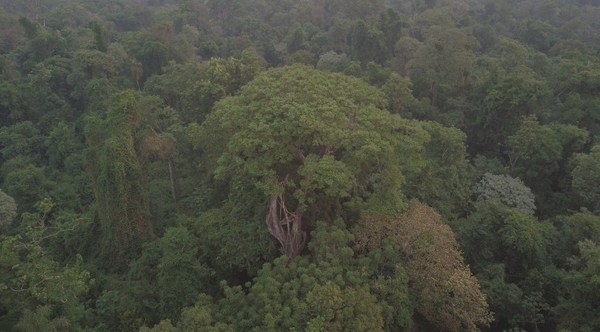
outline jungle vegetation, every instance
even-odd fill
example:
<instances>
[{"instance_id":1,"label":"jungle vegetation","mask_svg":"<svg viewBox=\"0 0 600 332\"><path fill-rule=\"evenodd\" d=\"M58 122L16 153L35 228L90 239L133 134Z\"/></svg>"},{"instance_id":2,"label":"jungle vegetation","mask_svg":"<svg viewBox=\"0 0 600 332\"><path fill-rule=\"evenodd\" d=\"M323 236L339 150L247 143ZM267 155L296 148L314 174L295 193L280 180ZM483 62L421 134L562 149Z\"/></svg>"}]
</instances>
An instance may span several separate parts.
<instances>
[{"instance_id":1,"label":"jungle vegetation","mask_svg":"<svg viewBox=\"0 0 600 332\"><path fill-rule=\"evenodd\" d=\"M0 331L600 331L600 4L589 0L0 0Z\"/></svg>"}]
</instances>

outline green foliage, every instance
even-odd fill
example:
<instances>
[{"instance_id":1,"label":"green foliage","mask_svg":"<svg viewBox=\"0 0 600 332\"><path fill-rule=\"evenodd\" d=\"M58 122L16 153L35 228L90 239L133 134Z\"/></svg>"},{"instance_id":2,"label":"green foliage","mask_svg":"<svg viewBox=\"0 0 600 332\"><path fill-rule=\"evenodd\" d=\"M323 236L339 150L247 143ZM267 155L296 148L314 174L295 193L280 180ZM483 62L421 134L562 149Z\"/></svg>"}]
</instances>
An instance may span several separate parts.
<instances>
[{"instance_id":1,"label":"green foliage","mask_svg":"<svg viewBox=\"0 0 600 332\"><path fill-rule=\"evenodd\" d=\"M432 206L446 218L450 220L462 215L466 212L472 185L474 180L471 174L471 170L466 160L465 133L455 128L447 127L435 122L422 122L421 126L426 132L428 137L425 141L422 160L412 160L421 163L420 167L406 174L407 196L419 199Z\"/></svg>"},{"instance_id":2,"label":"green foliage","mask_svg":"<svg viewBox=\"0 0 600 332\"><path fill-rule=\"evenodd\" d=\"M19 19L19 23L25 31L25 36L30 39L34 38L37 34L38 32L38 28L35 23L31 22L30 20L25 17L20 17Z\"/></svg>"},{"instance_id":3,"label":"green foliage","mask_svg":"<svg viewBox=\"0 0 600 332\"><path fill-rule=\"evenodd\" d=\"M206 284L211 272L198 261L198 255L196 251L194 240L189 232L184 228L169 228L159 243L162 250L162 256L158 264L157 283L156 287L159 291L160 304L162 317L171 317L175 318L181 308L194 302L196 295L200 289L206 288Z\"/></svg>"},{"instance_id":4,"label":"green foliage","mask_svg":"<svg viewBox=\"0 0 600 332\"><path fill-rule=\"evenodd\" d=\"M548 290L551 286L543 284L550 281L552 274L546 271L545 265L550 263L548 248L555 234L551 224L537 221L533 216L507 206L496 200L486 200L475 203L475 212L455 226L467 261L472 267L482 286L483 290L489 298L490 308L496 315L497 324L503 328L514 327L533 328L545 322L553 297L553 291Z\"/></svg>"},{"instance_id":5,"label":"green foliage","mask_svg":"<svg viewBox=\"0 0 600 332\"><path fill-rule=\"evenodd\" d=\"M291 31L287 37L287 48L289 53L292 53L297 51L305 47L304 42L305 44L305 33L301 26L297 26L296 28Z\"/></svg>"},{"instance_id":6,"label":"green foliage","mask_svg":"<svg viewBox=\"0 0 600 332\"><path fill-rule=\"evenodd\" d=\"M197 240L185 227L168 228L162 238L145 245L142 256L131 265L129 275L135 285L132 289L132 296L145 305L138 305L138 315L146 317L150 320L159 320L156 318L169 318L177 321L182 308L196 302L197 295L208 287L212 272L198 259L202 256L198 253Z\"/></svg>"},{"instance_id":7,"label":"green foliage","mask_svg":"<svg viewBox=\"0 0 600 332\"><path fill-rule=\"evenodd\" d=\"M505 149L505 141L507 137L515 133L521 123L523 116L542 113L543 101L548 97L549 87L534 71L527 67L521 66L506 71L498 68L500 64L494 59L486 70L488 76L476 87L474 95L478 103L473 110L468 113L466 124L468 128L467 133L471 136L469 142L473 150L488 155L501 152ZM506 55L501 60L509 61L510 57Z\"/></svg>"},{"instance_id":8,"label":"green foliage","mask_svg":"<svg viewBox=\"0 0 600 332\"><path fill-rule=\"evenodd\" d=\"M566 270L562 276L565 288L562 295L566 299L556 307L556 311L560 321L559 327L565 329L570 329L584 331L592 331L600 327L600 321L597 315L591 312L587 309L599 301L600 273L600 246L596 243L589 240L585 240L578 243L579 255L573 258L572 262L574 270L566 272Z\"/></svg>"},{"instance_id":9,"label":"green foliage","mask_svg":"<svg viewBox=\"0 0 600 332\"><path fill-rule=\"evenodd\" d=\"M343 290L334 283L330 282L324 285L316 287L306 295L306 303L310 310L310 316L317 316L309 321L308 324L312 329L316 325L325 330L332 331L342 331L346 330L355 331L383 331L383 319L381 311L381 307L377 305L377 299L366 291L359 289L347 288Z\"/></svg>"},{"instance_id":10,"label":"green foliage","mask_svg":"<svg viewBox=\"0 0 600 332\"><path fill-rule=\"evenodd\" d=\"M510 281L506 280L507 276L503 264L492 264L483 269L476 275L487 297L491 310L493 310L496 322L504 328L516 328L518 331L520 323L516 317L525 312L521 304L523 300L523 290L516 284Z\"/></svg>"},{"instance_id":11,"label":"green foliage","mask_svg":"<svg viewBox=\"0 0 600 332\"><path fill-rule=\"evenodd\" d=\"M551 25L546 22L538 20L530 20L526 22L525 21L519 34L524 41L542 51L548 51L552 47L555 42L557 38L557 33L555 28Z\"/></svg>"},{"instance_id":12,"label":"green foliage","mask_svg":"<svg viewBox=\"0 0 600 332\"><path fill-rule=\"evenodd\" d=\"M1 154L4 161L11 159L19 155L27 156L36 160L41 159L42 152L39 150L42 146L43 137L40 133L39 129L30 121L23 121L14 125L0 128L0 143L2 147Z\"/></svg>"},{"instance_id":13,"label":"green foliage","mask_svg":"<svg viewBox=\"0 0 600 332\"><path fill-rule=\"evenodd\" d=\"M477 271L481 267L494 262L502 262L506 264L507 274L515 277L524 272L529 268L538 267L545 261L548 226L539 222L533 216L507 206L495 200L486 200L475 203L475 211L465 220L461 222L458 232L461 243L466 253L467 259Z\"/></svg>"},{"instance_id":14,"label":"green foliage","mask_svg":"<svg viewBox=\"0 0 600 332\"><path fill-rule=\"evenodd\" d=\"M169 319L162 321L156 325L152 328L143 327L138 331L143 332L175 332L180 331L175 327L174 327Z\"/></svg>"},{"instance_id":15,"label":"green foliage","mask_svg":"<svg viewBox=\"0 0 600 332\"><path fill-rule=\"evenodd\" d=\"M224 88L226 94L232 94L242 87L242 86L250 81L257 75L265 69L266 64L263 58L252 48L243 50L239 58L228 58L230 59L215 58L211 59L206 70L206 74L209 81Z\"/></svg>"},{"instance_id":16,"label":"green foliage","mask_svg":"<svg viewBox=\"0 0 600 332\"><path fill-rule=\"evenodd\" d=\"M4 232L17 215L17 205L14 199L10 196L0 190L0 231Z\"/></svg>"},{"instance_id":17,"label":"green foliage","mask_svg":"<svg viewBox=\"0 0 600 332\"><path fill-rule=\"evenodd\" d=\"M340 72L342 71L349 65L350 61L347 55L343 53L339 54L334 51L329 51L320 55L316 66L318 69L325 70Z\"/></svg>"},{"instance_id":18,"label":"green foliage","mask_svg":"<svg viewBox=\"0 0 600 332\"><path fill-rule=\"evenodd\" d=\"M573 178L572 186L576 193L584 199L588 206L596 211L600 208L600 145L596 145L591 150L589 154L577 154L574 158L574 167L571 174Z\"/></svg>"},{"instance_id":19,"label":"green foliage","mask_svg":"<svg viewBox=\"0 0 600 332\"><path fill-rule=\"evenodd\" d=\"M246 273L251 276L255 274L266 261L270 261L275 257L276 249L264 224L264 207L255 204L261 204L262 200L258 202L254 200L246 202L227 203L220 208L207 211L194 221L190 228L199 239L199 244L205 256L203 257L216 271L220 279L229 278L237 273ZM260 197L257 192L256 198Z\"/></svg>"},{"instance_id":20,"label":"green foliage","mask_svg":"<svg viewBox=\"0 0 600 332\"><path fill-rule=\"evenodd\" d=\"M385 53L384 36L382 32L375 27L370 26L360 19L353 29L350 38L350 42L352 49L352 54L354 58L364 64L372 61L377 62L381 62Z\"/></svg>"},{"instance_id":21,"label":"green foliage","mask_svg":"<svg viewBox=\"0 0 600 332\"><path fill-rule=\"evenodd\" d=\"M379 15L378 22L379 28L383 33L383 38L386 49L387 54L391 56L395 56L395 46L397 42L401 36L403 28L406 27L406 18L401 16L401 14L391 8L389 8L383 12Z\"/></svg>"},{"instance_id":22,"label":"green foliage","mask_svg":"<svg viewBox=\"0 0 600 332\"><path fill-rule=\"evenodd\" d=\"M473 37L456 28L452 28L440 26L433 26L427 31L425 41L417 50L414 58L408 65L410 72L411 79L415 85L415 91L418 96L426 97L430 99L433 105L439 106L448 99L449 95L460 95L460 91L470 84L470 74L475 57L473 52L477 43Z\"/></svg>"},{"instance_id":23,"label":"green foliage","mask_svg":"<svg viewBox=\"0 0 600 332\"><path fill-rule=\"evenodd\" d=\"M555 264L560 267L568 267L568 261L578 254L578 242L585 240L596 242L600 242L600 216L592 214L588 211L582 211L571 215L557 216L550 220L556 229L556 234L553 243L551 247Z\"/></svg>"},{"instance_id":24,"label":"green foliage","mask_svg":"<svg viewBox=\"0 0 600 332\"><path fill-rule=\"evenodd\" d=\"M80 152L83 146L73 127L64 122L60 122L54 127L50 131L45 143L48 148L46 152L50 166L54 168L64 168L69 165L70 159L74 158L74 155Z\"/></svg>"},{"instance_id":25,"label":"green foliage","mask_svg":"<svg viewBox=\"0 0 600 332\"><path fill-rule=\"evenodd\" d=\"M196 64L176 64L172 63L166 67L163 75L155 75L149 78L144 85L144 89L153 94L161 96L167 104L180 111L184 120L193 121L202 121L211 110L215 102L226 95L232 94L266 68L265 60L252 48L248 48L241 52L239 58L231 58L225 59L215 58L202 65Z\"/></svg>"},{"instance_id":26,"label":"green foliage","mask_svg":"<svg viewBox=\"0 0 600 332\"><path fill-rule=\"evenodd\" d=\"M30 68L36 64L54 55L60 55L66 51L66 41L58 32L47 29L43 29L37 33L28 42L27 48L23 52L22 56L24 59L24 66Z\"/></svg>"},{"instance_id":27,"label":"green foliage","mask_svg":"<svg viewBox=\"0 0 600 332\"><path fill-rule=\"evenodd\" d=\"M381 88L388 100L388 110L392 113L400 114L402 116L406 118L412 118L418 116L419 101L412 95L412 84L409 78L401 76L396 73L392 73Z\"/></svg>"},{"instance_id":28,"label":"green foliage","mask_svg":"<svg viewBox=\"0 0 600 332\"><path fill-rule=\"evenodd\" d=\"M6 172L3 185L7 193L15 199L19 206L20 211L25 211L33 208L34 202L47 197L50 190L55 184L46 177L46 168L37 166L21 158L17 157L12 159L5 163L3 168L12 169Z\"/></svg>"},{"instance_id":29,"label":"green foliage","mask_svg":"<svg viewBox=\"0 0 600 332\"><path fill-rule=\"evenodd\" d=\"M213 308L209 303L203 304L202 297L194 307L189 307L184 309L181 314L181 318L178 325L182 331L192 331L199 330L213 332L230 332L234 331L232 325L214 321L213 314Z\"/></svg>"},{"instance_id":30,"label":"green foliage","mask_svg":"<svg viewBox=\"0 0 600 332\"><path fill-rule=\"evenodd\" d=\"M161 97L166 104L180 111L181 114L187 117L189 112L193 111L199 113L207 113L212 105L212 104L205 106L200 101L198 97L192 99L192 90L194 86L202 84L202 81L196 82L197 78L201 76L205 68L197 64L173 64L166 67L163 74L159 75L154 75L147 80L144 86L144 90L154 95ZM194 109L184 109L184 104L185 106L188 100L195 100Z\"/></svg>"},{"instance_id":31,"label":"green foliage","mask_svg":"<svg viewBox=\"0 0 600 332\"><path fill-rule=\"evenodd\" d=\"M378 272L368 270L369 258L357 259L353 258L353 251L348 245L348 241L352 240L352 236L348 231L321 223L313 233L310 248L313 257L299 257L291 261L284 257L277 258L271 263L265 264L251 283L247 284L247 293L240 287L224 287L225 298L218 302L213 317L232 325L237 330L286 330L290 329L325 330L382 330L384 326L382 307L377 303L377 299L369 290L369 277ZM406 308L395 308L401 314L407 317ZM403 283L397 283L398 286L406 288L406 278ZM388 298L394 298L389 293ZM402 295L401 290L396 291Z\"/></svg>"},{"instance_id":32,"label":"green foliage","mask_svg":"<svg viewBox=\"0 0 600 332\"><path fill-rule=\"evenodd\" d=\"M23 228L22 235L8 236L0 235L0 310L5 313L0 321L0 326L4 329L10 330L14 328L28 331L34 328L40 328L46 330L60 330L67 326L75 327L83 321L85 309L80 301L80 297L87 292L91 283L90 273L83 269L83 260L81 256L77 256L75 262L64 265L50 256L43 245L49 239L73 230L50 219L53 203L49 200L44 200L37 204L37 213L23 213L19 227Z\"/></svg>"},{"instance_id":33,"label":"green foliage","mask_svg":"<svg viewBox=\"0 0 600 332\"><path fill-rule=\"evenodd\" d=\"M108 48L108 42L105 29L102 26L98 21L93 21L90 26L94 34L94 39L96 46L97 49L102 52L106 52Z\"/></svg>"},{"instance_id":34,"label":"green foliage","mask_svg":"<svg viewBox=\"0 0 600 332\"><path fill-rule=\"evenodd\" d=\"M219 159L215 173L219 179L251 179L264 198L283 192L289 210L303 214L308 221L319 219L331 220L340 215L341 204L348 202L359 206L371 196L378 201L399 208L402 202L398 194L385 194L398 190L402 179L394 151L410 154L414 148L412 142L419 144L419 128L414 124L392 116L381 109L383 101L379 93L359 80L337 74L329 74L306 67L292 66L267 72L242 89L240 94L221 101L203 125L204 137L203 145L210 158ZM330 90L334 85L339 93L331 94ZM380 198L375 195L387 195L385 201Z\"/></svg>"},{"instance_id":35,"label":"green foliage","mask_svg":"<svg viewBox=\"0 0 600 332\"><path fill-rule=\"evenodd\" d=\"M135 57L142 65L142 80L144 80L152 75L161 73L162 67L166 65L171 57L169 53L169 47L161 40L148 31L137 31L128 33L124 38L122 42L127 51Z\"/></svg>"},{"instance_id":36,"label":"green foliage","mask_svg":"<svg viewBox=\"0 0 600 332\"><path fill-rule=\"evenodd\" d=\"M569 125L554 124L548 125L540 125L535 118L531 117L525 119L516 133L507 139L508 152L512 173L522 178L527 185L531 187L536 194L539 206L544 206L544 210L560 212L562 207L559 203L560 192L567 192L570 188L560 176L567 172L568 160L572 154L581 150L588 138L588 134L585 130Z\"/></svg>"},{"instance_id":37,"label":"green foliage","mask_svg":"<svg viewBox=\"0 0 600 332\"><path fill-rule=\"evenodd\" d=\"M131 331L151 328L168 331L301 330L469 330L484 326L480 285L494 314L489 331L597 331L598 213L600 111L599 13L597 0L454 1L412 0L199 1L153 0L136 1L0 0L0 331ZM414 197L439 212L458 234L459 244L433 210L407 200ZM477 274L479 286L464 266L458 246ZM288 258L276 258L278 240ZM364 228L354 239L347 229Z\"/></svg>"},{"instance_id":38,"label":"green foliage","mask_svg":"<svg viewBox=\"0 0 600 332\"><path fill-rule=\"evenodd\" d=\"M552 109L551 118L561 123L577 125L578 127L587 129L593 136L598 136L600 127L600 120L596 112L592 111L598 107L600 100L597 93L598 89L598 82L599 64L593 60L588 60L597 58L586 50L584 45L583 49L571 48L572 57L566 55L553 59L551 71L548 75L548 80L555 86L555 90L559 92L557 105Z\"/></svg>"},{"instance_id":39,"label":"green foliage","mask_svg":"<svg viewBox=\"0 0 600 332\"><path fill-rule=\"evenodd\" d=\"M508 137L507 141L512 167L519 168L516 172L523 175L525 179L536 179L549 176L557 170L564 154L568 155L573 152L581 148L587 139L587 133L583 130L563 125L545 126L539 124L535 118L526 118L517 132L512 136ZM563 152L563 148L568 150Z\"/></svg>"}]
</instances>

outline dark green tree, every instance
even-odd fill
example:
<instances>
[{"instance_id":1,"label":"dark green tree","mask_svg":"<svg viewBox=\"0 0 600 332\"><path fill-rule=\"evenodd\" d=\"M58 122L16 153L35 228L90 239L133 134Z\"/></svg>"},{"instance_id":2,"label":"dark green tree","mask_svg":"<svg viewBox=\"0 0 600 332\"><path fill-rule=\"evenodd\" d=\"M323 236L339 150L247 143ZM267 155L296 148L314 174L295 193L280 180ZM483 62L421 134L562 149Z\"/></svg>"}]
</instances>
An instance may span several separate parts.
<instances>
[{"instance_id":1,"label":"dark green tree","mask_svg":"<svg viewBox=\"0 0 600 332\"><path fill-rule=\"evenodd\" d=\"M597 212L600 208L600 145L595 145L591 150L589 154L577 154L574 158L574 167L571 173L573 180L573 188L578 195L584 199L584 201L592 210Z\"/></svg>"},{"instance_id":2,"label":"dark green tree","mask_svg":"<svg viewBox=\"0 0 600 332\"><path fill-rule=\"evenodd\" d=\"M584 240L578 243L579 254L572 258L572 270L563 273L562 278L564 285L564 290L562 295L564 299L555 309L559 319L559 328L586 331L594 331L600 327L600 318L588 309L593 307L600 301L599 294L600 288L597 281L600 277L600 246L595 242L588 240Z\"/></svg>"},{"instance_id":3,"label":"dark green tree","mask_svg":"<svg viewBox=\"0 0 600 332\"><path fill-rule=\"evenodd\" d=\"M12 197L0 190L0 231L4 232L17 215L17 207L16 203Z\"/></svg>"},{"instance_id":4,"label":"dark green tree","mask_svg":"<svg viewBox=\"0 0 600 332\"><path fill-rule=\"evenodd\" d=\"M588 139L588 132L572 125L555 124L545 125L540 125L535 118L525 118L515 134L507 138L508 156L510 161L511 173L521 178L535 193L538 204L545 213L563 213L570 204L564 197L571 190L569 180L565 176L568 172L569 160L574 153L581 151Z\"/></svg>"},{"instance_id":5,"label":"dark green tree","mask_svg":"<svg viewBox=\"0 0 600 332\"><path fill-rule=\"evenodd\" d=\"M450 96L457 97L463 95L471 84L475 58L474 51L477 45L476 41L472 36L457 28L441 26L435 26L427 31L425 41L417 50L412 61L408 65L410 76L415 86L414 90L417 96L429 98L432 104L439 107L445 103Z\"/></svg>"},{"instance_id":6,"label":"dark green tree","mask_svg":"<svg viewBox=\"0 0 600 332\"><path fill-rule=\"evenodd\" d=\"M395 56L395 47L397 42L400 38L402 34L402 29L407 25L400 13L391 8L388 8L378 16L378 24L379 28L383 33L383 38L387 56L391 57Z\"/></svg>"},{"instance_id":7,"label":"dark green tree","mask_svg":"<svg viewBox=\"0 0 600 332\"><path fill-rule=\"evenodd\" d=\"M352 57L363 64L373 61L374 62L381 63L384 59L385 53L384 36L382 32L377 28L369 25L361 19L354 27L351 34L350 41Z\"/></svg>"},{"instance_id":8,"label":"dark green tree","mask_svg":"<svg viewBox=\"0 0 600 332\"><path fill-rule=\"evenodd\" d=\"M161 319L169 318L174 321L178 319L182 309L196 303L198 294L209 289L209 283L211 276L211 272L205 265L201 263L197 245L197 240L185 227L173 227L167 229L162 237L153 242L146 244L141 257L132 263L129 272L129 277L132 281L125 296L130 296L137 300L138 305L128 310L134 310L139 317L144 317L148 322L152 321L156 323Z\"/></svg>"},{"instance_id":9,"label":"dark green tree","mask_svg":"<svg viewBox=\"0 0 600 332\"><path fill-rule=\"evenodd\" d=\"M467 261L471 266L489 300L490 308L495 314L494 326L498 329L515 328L538 329L546 323L550 323L547 319L551 302L555 300L552 293L548 293L543 281L551 275L546 269L546 264L549 264L548 246L554 234L554 229L551 224L536 220L534 216L509 207L493 199L475 203L475 211L456 225L458 236Z\"/></svg>"}]
</instances>

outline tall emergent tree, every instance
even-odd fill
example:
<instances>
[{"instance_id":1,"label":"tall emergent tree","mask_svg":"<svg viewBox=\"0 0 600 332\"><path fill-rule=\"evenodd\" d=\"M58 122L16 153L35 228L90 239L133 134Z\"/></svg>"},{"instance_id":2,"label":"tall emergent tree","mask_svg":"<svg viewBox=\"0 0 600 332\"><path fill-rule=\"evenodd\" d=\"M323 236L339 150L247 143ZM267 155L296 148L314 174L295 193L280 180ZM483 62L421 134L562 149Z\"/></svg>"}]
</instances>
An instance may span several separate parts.
<instances>
[{"instance_id":1,"label":"tall emergent tree","mask_svg":"<svg viewBox=\"0 0 600 332\"><path fill-rule=\"evenodd\" d=\"M305 245L307 232L317 220L331 221L341 216L350 221L360 209L369 208L382 210L393 215L401 211L406 205L399 192L402 180L401 165L410 165L411 156L422 144L425 134L417 123L405 120L384 110L385 100L380 92L358 79L338 74L326 73L302 65L269 70L244 87L239 94L220 101L204 123L205 138L203 143L207 153L217 159L216 174L218 178L234 181L241 179L250 180L263 195L268 208L266 223L270 232L280 243L289 259L299 255Z\"/></svg>"},{"instance_id":2,"label":"tall emergent tree","mask_svg":"<svg viewBox=\"0 0 600 332\"><path fill-rule=\"evenodd\" d=\"M86 137L89 146L88 155L89 160L88 167L95 193L104 241L104 254L113 267L122 267L127 261L138 253L141 248L142 243L150 239L153 233L148 211L148 205L145 200L142 188L140 163L137 156L134 143L134 131L140 120L140 111L135 92L126 91L115 95L108 102L108 110L106 118L90 117L86 127Z\"/></svg>"}]
</instances>

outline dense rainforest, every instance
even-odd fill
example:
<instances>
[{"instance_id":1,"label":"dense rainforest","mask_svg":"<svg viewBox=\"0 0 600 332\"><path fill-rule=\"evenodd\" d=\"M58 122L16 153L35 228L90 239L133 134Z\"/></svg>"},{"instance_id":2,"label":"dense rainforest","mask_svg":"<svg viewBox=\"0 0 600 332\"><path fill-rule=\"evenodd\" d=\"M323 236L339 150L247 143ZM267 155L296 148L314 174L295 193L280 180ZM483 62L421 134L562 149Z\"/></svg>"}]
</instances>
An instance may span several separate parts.
<instances>
[{"instance_id":1,"label":"dense rainforest","mask_svg":"<svg viewBox=\"0 0 600 332\"><path fill-rule=\"evenodd\" d=\"M593 0L0 0L0 331L600 331L600 4Z\"/></svg>"}]
</instances>

